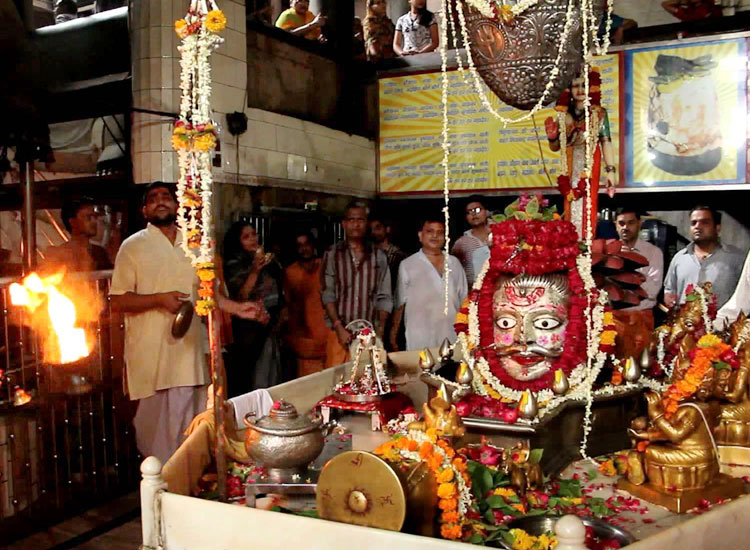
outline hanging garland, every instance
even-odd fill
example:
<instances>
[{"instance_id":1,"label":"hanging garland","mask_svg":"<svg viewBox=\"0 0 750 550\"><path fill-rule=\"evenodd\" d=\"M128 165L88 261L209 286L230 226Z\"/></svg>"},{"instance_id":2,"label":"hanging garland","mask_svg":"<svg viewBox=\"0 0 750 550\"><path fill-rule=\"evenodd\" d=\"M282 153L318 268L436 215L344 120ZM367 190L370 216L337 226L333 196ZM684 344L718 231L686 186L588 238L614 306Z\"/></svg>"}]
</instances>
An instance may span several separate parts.
<instances>
[{"instance_id":1,"label":"hanging garland","mask_svg":"<svg viewBox=\"0 0 750 550\"><path fill-rule=\"evenodd\" d=\"M177 222L182 238L181 246L195 269L200 281L195 311L200 315L206 315L215 307L214 294L215 265L211 204L212 189L211 156L217 142L216 126L211 116L211 69L209 60L212 53L224 40L217 34L226 28L226 17L213 0L192 0L185 18L177 20L174 25L175 31L181 39L180 51L181 79L180 86L182 91L179 118L175 124L172 137L172 145L177 150L180 173L177 185L178 210Z\"/></svg>"}]
</instances>

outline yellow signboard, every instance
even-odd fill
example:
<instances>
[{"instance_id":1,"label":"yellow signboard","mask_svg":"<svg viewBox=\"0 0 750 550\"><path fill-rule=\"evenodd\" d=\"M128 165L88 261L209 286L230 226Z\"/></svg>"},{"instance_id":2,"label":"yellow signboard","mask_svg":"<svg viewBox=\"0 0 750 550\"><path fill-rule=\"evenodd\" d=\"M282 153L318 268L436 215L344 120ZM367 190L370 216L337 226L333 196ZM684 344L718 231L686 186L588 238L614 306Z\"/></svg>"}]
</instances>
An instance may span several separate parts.
<instances>
[{"instance_id":1,"label":"yellow signboard","mask_svg":"<svg viewBox=\"0 0 750 550\"><path fill-rule=\"evenodd\" d=\"M672 47L659 47L627 52L625 59L627 99L626 113L631 124L626 140L628 185L648 187L693 184L744 183L747 133L746 100L747 57L745 38Z\"/></svg>"},{"instance_id":2,"label":"yellow signboard","mask_svg":"<svg viewBox=\"0 0 750 550\"><path fill-rule=\"evenodd\" d=\"M559 174L560 156L550 150L544 128L544 119L555 114L552 108L542 109L530 120L505 126L485 109L468 72L450 71L449 76L448 113L450 129L450 167L452 191L471 192L510 189L537 189L553 187ZM379 82L379 182L381 194L439 192L443 189L442 108L442 74L438 72L382 78ZM596 60L602 75L602 104L608 112L614 152L618 155L619 121L619 56L609 55ZM483 83L483 90L495 109L508 118L517 118L525 113L502 103Z\"/></svg>"}]
</instances>

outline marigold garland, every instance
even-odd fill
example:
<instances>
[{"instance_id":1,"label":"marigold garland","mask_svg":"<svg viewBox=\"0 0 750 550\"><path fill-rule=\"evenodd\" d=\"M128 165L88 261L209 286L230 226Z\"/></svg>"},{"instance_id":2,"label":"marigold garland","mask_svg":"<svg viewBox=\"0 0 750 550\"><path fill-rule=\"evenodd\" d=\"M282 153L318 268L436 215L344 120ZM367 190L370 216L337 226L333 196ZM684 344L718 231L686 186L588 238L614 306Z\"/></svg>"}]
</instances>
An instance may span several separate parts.
<instances>
[{"instance_id":1,"label":"marigold garland","mask_svg":"<svg viewBox=\"0 0 750 550\"><path fill-rule=\"evenodd\" d=\"M216 34L226 27L226 17L218 8L213 0L192 0L186 16L174 22L174 30L180 38L181 87L180 117L175 123L171 139L172 146L177 151L180 171L177 188L178 207L177 222L182 234L182 248L196 270L200 282L195 311L200 315L207 315L215 308L214 293L215 266L213 262L214 252L214 240L212 234L211 200L212 192L211 155L217 144L216 127L211 118L210 100L211 94L210 55L224 40Z\"/></svg>"},{"instance_id":2,"label":"marigold garland","mask_svg":"<svg viewBox=\"0 0 750 550\"><path fill-rule=\"evenodd\" d=\"M455 451L447 441L440 438L435 430L431 429L424 432L413 432L408 436L397 436L376 448L373 453L390 462L413 461L424 461L435 477L437 484L438 507L442 512L440 516L440 532L442 538L453 540L461 539L466 522L465 515L470 506L471 498L470 488L471 481L467 471L465 459L456 456Z\"/></svg>"},{"instance_id":3,"label":"marigold garland","mask_svg":"<svg viewBox=\"0 0 750 550\"><path fill-rule=\"evenodd\" d=\"M701 337L696 348L691 351L691 362L683 377L675 382L664 392L662 401L666 417L671 417L678 409L679 403L690 397L697 391L706 375L714 368L730 368L729 364L736 364L736 355L730 346L722 342L720 338L713 334L708 334Z\"/></svg>"}]
</instances>

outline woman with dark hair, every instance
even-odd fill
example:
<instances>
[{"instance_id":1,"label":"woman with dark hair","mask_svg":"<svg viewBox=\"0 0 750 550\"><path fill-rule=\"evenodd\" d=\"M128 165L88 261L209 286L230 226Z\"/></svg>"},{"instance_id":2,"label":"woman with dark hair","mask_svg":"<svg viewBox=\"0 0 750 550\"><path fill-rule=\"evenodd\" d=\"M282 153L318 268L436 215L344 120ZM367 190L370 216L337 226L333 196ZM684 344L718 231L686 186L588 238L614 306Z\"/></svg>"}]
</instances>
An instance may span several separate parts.
<instances>
[{"instance_id":1,"label":"woman with dark hair","mask_svg":"<svg viewBox=\"0 0 750 550\"><path fill-rule=\"evenodd\" d=\"M268 314L268 323L232 318L233 343L231 347L227 376L229 396L240 395L254 389L270 387L283 381L278 336L279 319L282 307L281 278L280 268L271 254L266 254L260 245L256 229L246 221L234 222L225 235L223 252L224 256L223 266L225 280L230 298L245 301L261 302Z\"/></svg>"},{"instance_id":2,"label":"woman with dark hair","mask_svg":"<svg viewBox=\"0 0 750 550\"><path fill-rule=\"evenodd\" d=\"M439 41L437 22L434 14L426 9L426 0L409 0L410 11L400 17L397 22L393 42L393 49L397 55L402 56L431 52L437 49Z\"/></svg>"}]
</instances>

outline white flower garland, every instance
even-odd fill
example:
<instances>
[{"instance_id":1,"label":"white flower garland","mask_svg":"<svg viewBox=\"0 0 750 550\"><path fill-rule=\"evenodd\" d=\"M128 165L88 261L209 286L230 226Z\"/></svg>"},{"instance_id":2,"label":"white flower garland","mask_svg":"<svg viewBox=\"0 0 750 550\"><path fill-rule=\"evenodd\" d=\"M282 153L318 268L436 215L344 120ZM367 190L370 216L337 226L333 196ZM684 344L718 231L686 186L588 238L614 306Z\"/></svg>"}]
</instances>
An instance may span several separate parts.
<instances>
[{"instance_id":1,"label":"white flower garland","mask_svg":"<svg viewBox=\"0 0 750 550\"><path fill-rule=\"evenodd\" d=\"M706 294L703 288L699 285L694 285L694 291L698 296L701 302L701 306L702 316L704 324L704 328L707 334L713 333L713 322L710 317L708 306L708 299Z\"/></svg>"}]
</instances>

